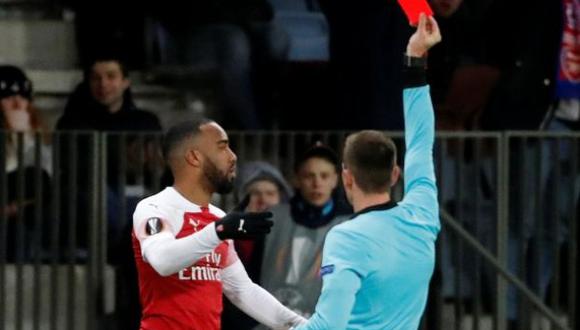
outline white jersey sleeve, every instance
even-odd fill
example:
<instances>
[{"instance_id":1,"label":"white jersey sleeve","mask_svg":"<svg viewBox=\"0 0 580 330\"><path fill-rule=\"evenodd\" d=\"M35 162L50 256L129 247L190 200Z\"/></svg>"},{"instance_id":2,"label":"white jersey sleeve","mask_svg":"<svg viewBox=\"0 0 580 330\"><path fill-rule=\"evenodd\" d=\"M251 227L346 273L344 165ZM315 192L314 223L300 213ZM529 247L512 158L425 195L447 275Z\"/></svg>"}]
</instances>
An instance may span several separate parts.
<instances>
[{"instance_id":1,"label":"white jersey sleeve","mask_svg":"<svg viewBox=\"0 0 580 330\"><path fill-rule=\"evenodd\" d=\"M133 228L135 235L139 242L143 258L147 262L162 276L170 276L191 265L201 258L210 253L222 242L217 236L214 223L208 225L200 231L186 237L175 239L181 227L180 217L176 216L173 211L148 198L138 204L133 216Z\"/></svg>"},{"instance_id":2,"label":"white jersey sleeve","mask_svg":"<svg viewBox=\"0 0 580 330\"><path fill-rule=\"evenodd\" d=\"M247 314L259 322L273 329L288 329L292 327L307 322L304 318L281 304L279 301L263 288L252 282L240 260L237 260L230 265L222 270L221 274L223 286L223 291L227 298L235 305Z\"/></svg>"}]
</instances>

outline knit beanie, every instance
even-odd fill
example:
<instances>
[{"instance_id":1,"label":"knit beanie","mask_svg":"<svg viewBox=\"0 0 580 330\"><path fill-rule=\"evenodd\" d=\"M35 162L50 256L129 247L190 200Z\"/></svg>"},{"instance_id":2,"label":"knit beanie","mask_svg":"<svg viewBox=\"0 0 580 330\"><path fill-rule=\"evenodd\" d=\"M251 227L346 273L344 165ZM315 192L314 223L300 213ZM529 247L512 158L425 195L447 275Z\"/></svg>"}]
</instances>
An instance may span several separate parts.
<instances>
[{"instance_id":1,"label":"knit beanie","mask_svg":"<svg viewBox=\"0 0 580 330\"><path fill-rule=\"evenodd\" d=\"M0 65L0 99L15 95L19 95L31 101L32 95L32 83L26 76L22 70L14 66L8 65Z\"/></svg>"}]
</instances>

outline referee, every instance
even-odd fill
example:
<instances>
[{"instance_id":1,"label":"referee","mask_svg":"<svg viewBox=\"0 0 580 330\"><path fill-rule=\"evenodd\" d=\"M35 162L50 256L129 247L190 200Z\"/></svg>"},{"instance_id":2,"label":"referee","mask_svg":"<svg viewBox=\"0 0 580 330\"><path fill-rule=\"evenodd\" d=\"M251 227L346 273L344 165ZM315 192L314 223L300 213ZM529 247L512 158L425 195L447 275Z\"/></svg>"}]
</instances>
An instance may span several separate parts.
<instances>
[{"instance_id":1,"label":"referee","mask_svg":"<svg viewBox=\"0 0 580 330\"><path fill-rule=\"evenodd\" d=\"M301 330L328 329L417 329L426 303L430 278L434 269L435 242L440 229L436 187L432 154L434 139L434 114L425 77L424 57L429 49L442 39L435 19L422 14L416 31L411 37L407 46L404 105L406 152L404 173L405 185L405 196L399 204L391 200L390 189L398 179L400 170L396 163L396 151L394 143L378 131L362 131L348 137L344 148L343 161L343 183L348 197L356 213L351 220L335 227L328 233L324 247L321 271L323 286L314 314L307 323L295 328Z\"/></svg>"}]
</instances>

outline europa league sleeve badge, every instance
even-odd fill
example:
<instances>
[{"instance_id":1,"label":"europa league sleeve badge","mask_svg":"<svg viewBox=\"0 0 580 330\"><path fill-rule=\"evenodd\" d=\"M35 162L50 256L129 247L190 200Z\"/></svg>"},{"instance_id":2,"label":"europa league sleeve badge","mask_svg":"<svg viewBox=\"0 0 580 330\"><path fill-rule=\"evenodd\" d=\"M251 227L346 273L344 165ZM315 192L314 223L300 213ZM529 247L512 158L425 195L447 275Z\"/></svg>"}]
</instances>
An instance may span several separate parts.
<instances>
[{"instance_id":1,"label":"europa league sleeve badge","mask_svg":"<svg viewBox=\"0 0 580 330\"><path fill-rule=\"evenodd\" d=\"M148 219L147 220L145 230L146 230L146 234L150 236L153 235L157 234L161 232L163 228L163 225L161 219L157 217L153 217Z\"/></svg>"}]
</instances>

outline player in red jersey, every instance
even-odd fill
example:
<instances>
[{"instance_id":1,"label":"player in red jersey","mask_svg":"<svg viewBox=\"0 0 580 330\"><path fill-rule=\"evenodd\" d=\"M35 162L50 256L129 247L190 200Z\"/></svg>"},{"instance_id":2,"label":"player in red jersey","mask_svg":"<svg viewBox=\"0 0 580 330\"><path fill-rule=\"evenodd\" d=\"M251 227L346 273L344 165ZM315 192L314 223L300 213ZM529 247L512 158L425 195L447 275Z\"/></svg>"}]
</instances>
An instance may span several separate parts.
<instances>
[{"instance_id":1,"label":"player in red jersey","mask_svg":"<svg viewBox=\"0 0 580 330\"><path fill-rule=\"evenodd\" d=\"M272 213L232 213L227 215L220 209L210 204L212 193L226 193L232 190L236 167L236 156L229 147L227 134L217 123L204 119L178 124L170 129L164 138L163 154L174 176L174 184L155 195L144 199L137 205L133 218L133 243L139 278L142 311L141 330L187 329L208 330L220 329L220 316L222 309L222 293L243 311L265 325L275 329L286 329L305 321L302 317L283 306L273 296L250 280L234 249L231 239L257 237L268 233L273 222L268 219Z\"/></svg>"}]
</instances>

